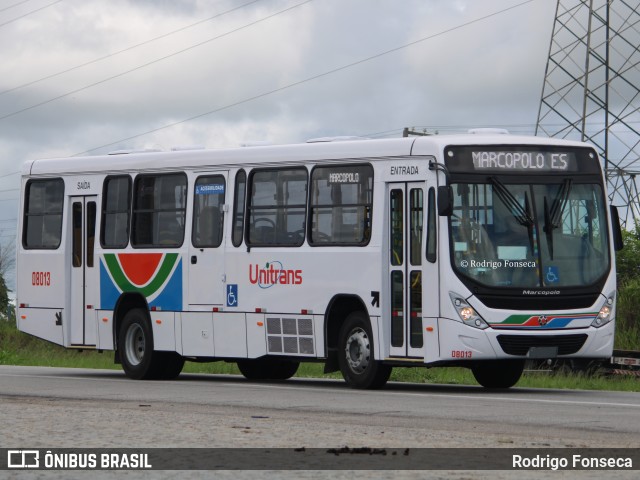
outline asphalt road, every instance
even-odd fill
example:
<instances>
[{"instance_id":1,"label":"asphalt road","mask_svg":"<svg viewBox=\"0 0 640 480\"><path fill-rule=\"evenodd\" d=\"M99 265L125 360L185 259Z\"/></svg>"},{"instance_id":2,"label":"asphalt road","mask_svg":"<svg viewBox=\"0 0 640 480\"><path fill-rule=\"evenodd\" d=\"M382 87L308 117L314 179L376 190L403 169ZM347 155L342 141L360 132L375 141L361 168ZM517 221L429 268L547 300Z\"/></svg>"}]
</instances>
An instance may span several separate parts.
<instances>
[{"instance_id":1,"label":"asphalt road","mask_svg":"<svg viewBox=\"0 0 640 480\"><path fill-rule=\"evenodd\" d=\"M640 443L640 393L529 389L515 388L503 391L491 391L475 386L424 385L391 383L381 391L359 391L350 389L340 380L293 379L285 382L257 383L233 376L183 374L175 381L132 381L119 371L33 367L0 366L0 448L52 448L241 447L334 448L345 447L398 448L440 447L542 448L557 447L637 447ZM521 473L513 477L503 473L486 478L541 478ZM570 472L554 472L556 478L574 478ZM598 472L582 472L579 478L596 478ZM449 476L444 472L441 478L470 478L453 473ZM299 472L291 478L301 478Z\"/></svg>"}]
</instances>

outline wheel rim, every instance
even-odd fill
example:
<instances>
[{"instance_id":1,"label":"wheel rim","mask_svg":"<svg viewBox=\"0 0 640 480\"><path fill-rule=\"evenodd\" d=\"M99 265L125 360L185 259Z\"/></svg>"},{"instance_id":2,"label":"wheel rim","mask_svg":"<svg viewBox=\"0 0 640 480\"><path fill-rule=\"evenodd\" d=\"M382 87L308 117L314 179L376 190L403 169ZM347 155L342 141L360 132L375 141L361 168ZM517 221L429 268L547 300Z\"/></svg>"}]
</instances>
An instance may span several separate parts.
<instances>
[{"instance_id":1,"label":"wheel rim","mask_svg":"<svg viewBox=\"0 0 640 480\"><path fill-rule=\"evenodd\" d=\"M370 361L370 342L367 334L362 328L357 328L350 333L345 346L345 352L347 363L352 371L357 374L361 374L368 368Z\"/></svg>"},{"instance_id":2,"label":"wheel rim","mask_svg":"<svg viewBox=\"0 0 640 480\"><path fill-rule=\"evenodd\" d=\"M132 324L127 331L125 339L125 354L129 363L134 366L140 364L143 358L145 351L145 336L141 326L137 324Z\"/></svg>"}]
</instances>

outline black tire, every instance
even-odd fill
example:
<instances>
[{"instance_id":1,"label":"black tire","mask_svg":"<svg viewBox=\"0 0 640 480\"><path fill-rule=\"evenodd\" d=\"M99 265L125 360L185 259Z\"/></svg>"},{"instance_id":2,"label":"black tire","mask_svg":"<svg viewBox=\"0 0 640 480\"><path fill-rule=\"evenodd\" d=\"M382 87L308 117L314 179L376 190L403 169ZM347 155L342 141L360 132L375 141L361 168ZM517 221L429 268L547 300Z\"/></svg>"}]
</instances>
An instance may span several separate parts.
<instances>
[{"instance_id":1,"label":"black tire","mask_svg":"<svg viewBox=\"0 0 640 480\"><path fill-rule=\"evenodd\" d=\"M180 374L184 366L185 360L183 357L176 352L156 352L153 353L152 368L153 371L150 378L165 380L171 380L177 378Z\"/></svg>"},{"instance_id":2,"label":"black tire","mask_svg":"<svg viewBox=\"0 0 640 480\"><path fill-rule=\"evenodd\" d=\"M238 368L245 378L252 380L285 380L291 378L297 371L299 366L299 362L286 360L263 358L261 359L251 359L241 360L237 362Z\"/></svg>"},{"instance_id":3,"label":"black tire","mask_svg":"<svg viewBox=\"0 0 640 480\"><path fill-rule=\"evenodd\" d=\"M286 380L294 376L297 371L299 367L299 362L286 360L275 360L272 365L269 378L275 380Z\"/></svg>"},{"instance_id":4,"label":"black tire","mask_svg":"<svg viewBox=\"0 0 640 480\"><path fill-rule=\"evenodd\" d=\"M338 348L338 358L340 369L345 380L350 387L360 389L375 389L383 387L390 377L392 367L375 360L370 322L365 312L357 311L350 314L345 320L340 330Z\"/></svg>"},{"instance_id":5,"label":"black tire","mask_svg":"<svg viewBox=\"0 0 640 480\"><path fill-rule=\"evenodd\" d=\"M118 347L123 370L128 377L134 379L173 379L179 375L184 365L184 358L175 352L155 352L154 348L152 328L146 310L139 308L128 311L125 315L118 334Z\"/></svg>"},{"instance_id":6,"label":"black tire","mask_svg":"<svg viewBox=\"0 0 640 480\"><path fill-rule=\"evenodd\" d=\"M524 370L524 360L492 360L494 361L477 362L471 369L476 381L485 388L496 389L503 389L510 388L518 382Z\"/></svg>"},{"instance_id":7,"label":"black tire","mask_svg":"<svg viewBox=\"0 0 640 480\"><path fill-rule=\"evenodd\" d=\"M269 371L267 364L265 360L251 359L247 359L245 360L241 360L237 362L238 367L243 376L249 380L264 380L268 378Z\"/></svg>"}]
</instances>

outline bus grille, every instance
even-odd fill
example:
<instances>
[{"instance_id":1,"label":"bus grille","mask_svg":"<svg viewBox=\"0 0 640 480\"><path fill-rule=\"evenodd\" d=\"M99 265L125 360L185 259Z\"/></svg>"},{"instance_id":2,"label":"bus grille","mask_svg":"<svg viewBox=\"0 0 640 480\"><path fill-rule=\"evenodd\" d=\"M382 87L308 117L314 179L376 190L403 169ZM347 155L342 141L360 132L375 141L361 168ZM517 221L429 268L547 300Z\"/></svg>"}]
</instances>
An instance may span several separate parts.
<instances>
[{"instance_id":1,"label":"bus grille","mask_svg":"<svg viewBox=\"0 0 640 480\"><path fill-rule=\"evenodd\" d=\"M525 356L531 347L558 347L558 355L567 355L576 353L582 348L587 338L587 334L573 334L571 335L539 336L533 335L498 335L497 339L504 352L511 355Z\"/></svg>"},{"instance_id":2,"label":"bus grille","mask_svg":"<svg viewBox=\"0 0 640 480\"><path fill-rule=\"evenodd\" d=\"M305 355L312 356L315 354L313 330L313 320L310 318L298 318L284 317L280 318L272 317L266 317L267 343L267 353L274 354Z\"/></svg>"}]
</instances>

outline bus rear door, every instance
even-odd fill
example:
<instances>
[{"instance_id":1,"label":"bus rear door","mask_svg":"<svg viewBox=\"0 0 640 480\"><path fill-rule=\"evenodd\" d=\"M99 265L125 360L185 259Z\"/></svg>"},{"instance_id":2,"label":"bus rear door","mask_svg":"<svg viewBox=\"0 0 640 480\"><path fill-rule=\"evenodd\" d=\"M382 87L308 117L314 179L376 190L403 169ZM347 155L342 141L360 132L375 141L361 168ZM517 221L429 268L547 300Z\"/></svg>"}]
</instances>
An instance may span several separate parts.
<instances>
[{"instance_id":1,"label":"bus rear door","mask_svg":"<svg viewBox=\"0 0 640 480\"><path fill-rule=\"evenodd\" d=\"M71 255L69 259L70 279L70 346L96 346L96 340L96 291L98 270L94 258L97 210L97 196L71 196L69 202L69 211L71 215L71 233L69 237Z\"/></svg>"}]
</instances>

